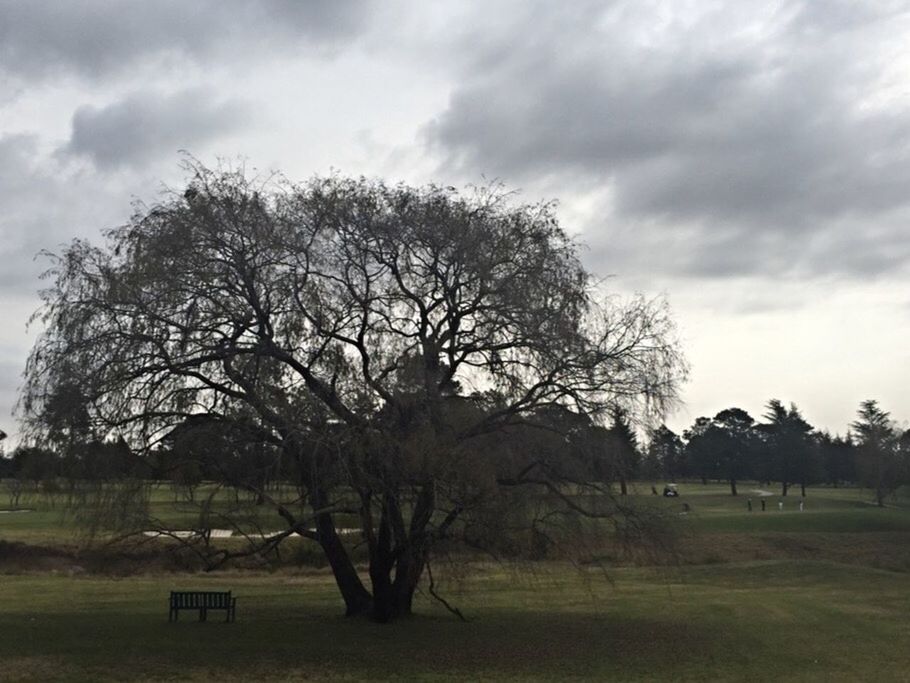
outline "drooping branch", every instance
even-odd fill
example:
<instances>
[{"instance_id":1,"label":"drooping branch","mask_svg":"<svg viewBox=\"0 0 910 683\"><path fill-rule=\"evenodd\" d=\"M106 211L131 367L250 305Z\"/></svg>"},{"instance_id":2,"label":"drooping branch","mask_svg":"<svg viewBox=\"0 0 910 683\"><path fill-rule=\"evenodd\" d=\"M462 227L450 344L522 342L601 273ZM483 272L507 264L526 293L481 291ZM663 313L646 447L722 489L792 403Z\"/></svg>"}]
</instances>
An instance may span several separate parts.
<instances>
[{"instance_id":1,"label":"drooping branch","mask_svg":"<svg viewBox=\"0 0 910 683\"><path fill-rule=\"evenodd\" d=\"M109 233L105 249L76 241L56 259L38 318L46 325L29 359L21 405L35 433L59 443L118 438L146 457L196 448L181 437L200 427L203 457L184 460L229 487L254 494L285 527L252 545L268 552L295 531L321 543L351 614L369 609L388 618L410 611L411 595L437 548L453 539L472 544L471 527L508 514L505 503L519 488L538 491L565 516L604 518L633 512L586 505L573 491L606 495L602 418L621 407L637 417L671 408L686 370L665 303L640 297L623 302L600 295L578 257L577 246L559 225L553 204L517 205L497 186L465 194L443 187L416 188L336 175L296 184L274 177L252 180L237 170L213 171L191 164L190 186L152 207L141 207L126 225ZM358 520L369 552L374 595L368 594L334 523L339 509ZM273 476L294 482L299 494L291 503L262 484ZM266 454L277 463L251 474L238 465L249 454ZM489 533L512 534L514 525L490 525ZM214 448L230 436L229 454Z\"/></svg>"}]
</instances>

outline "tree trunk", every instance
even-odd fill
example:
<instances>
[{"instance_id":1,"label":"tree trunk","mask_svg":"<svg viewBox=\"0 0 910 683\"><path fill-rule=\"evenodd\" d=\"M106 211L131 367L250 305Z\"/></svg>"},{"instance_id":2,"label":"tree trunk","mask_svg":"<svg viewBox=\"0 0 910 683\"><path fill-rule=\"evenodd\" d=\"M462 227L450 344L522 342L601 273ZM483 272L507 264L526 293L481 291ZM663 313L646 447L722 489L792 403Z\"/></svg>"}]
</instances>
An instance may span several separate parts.
<instances>
[{"instance_id":1,"label":"tree trunk","mask_svg":"<svg viewBox=\"0 0 910 683\"><path fill-rule=\"evenodd\" d=\"M801 482L800 487L801 485L801 497L805 498L806 496L806 486L805 482Z\"/></svg>"},{"instance_id":2,"label":"tree trunk","mask_svg":"<svg viewBox=\"0 0 910 683\"><path fill-rule=\"evenodd\" d=\"M783 480L782 485L782 493L781 495L785 497L787 496L788 492L789 483Z\"/></svg>"},{"instance_id":3,"label":"tree trunk","mask_svg":"<svg viewBox=\"0 0 910 683\"><path fill-rule=\"evenodd\" d=\"M620 492L622 496L626 496L627 494L627 483L625 477L620 477Z\"/></svg>"},{"instance_id":4,"label":"tree trunk","mask_svg":"<svg viewBox=\"0 0 910 683\"><path fill-rule=\"evenodd\" d=\"M380 623L387 623L412 614L413 597L425 566L425 553L421 547L404 553L394 562L394 581L392 577L392 566L388 561L391 556L383 558L377 557L371 560L370 571L373 589L373 602L371 616Z\"/></svg>"},{"instance_id":5,"label":"tree trunk","mask_svg":"<svg viewBox=\"0 0 910 683\"><path fill-rule=\"evenodd\" d=\"M392 555L392 527L390 519L389 498L385 497L382 504L379 524L375 538L370 543L370 549L369 571L372 587L373 597L372 614L373 618L382 623L390 621L394 615L393 597L391 573L394 562Z\"/></svg>"},{"instance_id":6,"label":"tree trunk","mask_svg":"<svg viewBox=\"0 0 910 683\"><path fill-rule=\"evenodd\" d=\"M734 478L730 478L731 495L736 496L738 495L736 483L736 479Z\"/></svg>"},{"instance_id":7,"label":"tree trunk","mask_svg":"<svg viewBox=\"0 0 910 683\"><path fill-rule=\"evenodd\" d=\"M366 614L371 610L373 601L371 596L364 586L335 528L333 519L331 514L323 512L315 514L316 528L319 542L332 570L337 585L344 601L347 616ZM316 511L326 508L328 499L326 492L317 486L312 487L311 508Z\"/></svg>"},{"instance_id":8,"label":"tree trunk","mask_svg":"<svg viewBox=\"0 0 910 683\"><path fill-rule=\"evenodd\" d=\"M413 597L426 564L426 553L424 547L416 547L400 558L396 568L395 580L393 584L395 605L394 610L396 616L409 616L412 612Z\"/></svg>"},{"instance_id":9,"label":"tree trunk","mask_svg":"<svg viewBox=\"0 0 910 683\"><path fill-rule=\"evenodd\" d=\"M373 600L363 584L352 562L337 533L330 515L324 514L317 517L317 528L320 544L332 570L337 585L345 603L347 617L369 613L372 607Z\"/></svg>"},{"instance_id":10,"label":"tree trunk","mask_svg":"<svg viewBox=\"0 0 910 683\"><path fill-rule=\"evenodd\" d=\"M435 509L435 488L431 483L423 485L416 500L409 525L406 525L399 503L394 492L386 493L383 497L380 519L377 532L369 535L370 566L369 570L373 592L372 617L383 624L411 614L414 594L426 565L428 551L426 529ZM369 505L369 497L363 497L364 502Z\"/></svg>"}]
</instances>

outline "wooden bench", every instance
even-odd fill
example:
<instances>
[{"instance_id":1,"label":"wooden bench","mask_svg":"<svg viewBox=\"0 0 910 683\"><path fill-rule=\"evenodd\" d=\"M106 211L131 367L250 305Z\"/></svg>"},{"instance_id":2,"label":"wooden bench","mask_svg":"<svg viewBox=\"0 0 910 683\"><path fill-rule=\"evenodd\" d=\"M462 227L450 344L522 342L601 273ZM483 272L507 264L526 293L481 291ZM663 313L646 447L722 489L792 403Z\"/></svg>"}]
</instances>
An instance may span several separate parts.
<instances>
[{"instance_id":1,"label":"wooden bench","mask_svg":"<svg viewBox=\"0 0 910 683\"><path fill-rule=\"evenodd\" d=\"M169 621L178 621L179 610L198 610L199 621L206 621L208 610L222 610L226 612L226 623L235 621L236 597L231 597L231 592L197 591L171 591L169 602Z\"/></svg>"}]
</instances>

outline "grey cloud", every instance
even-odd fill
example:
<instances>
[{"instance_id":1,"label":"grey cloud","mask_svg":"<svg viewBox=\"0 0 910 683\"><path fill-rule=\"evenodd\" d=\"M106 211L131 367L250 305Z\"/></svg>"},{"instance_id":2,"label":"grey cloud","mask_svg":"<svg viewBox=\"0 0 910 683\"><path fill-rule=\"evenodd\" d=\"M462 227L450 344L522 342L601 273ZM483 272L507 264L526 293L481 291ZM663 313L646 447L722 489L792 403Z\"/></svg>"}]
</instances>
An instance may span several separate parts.
<instances>
[{"instance_id":1,"label":"grey cloud","mask_svg":"<svg viewBox=\"0 0 910 683\"><path fill-rule=\"evenodd\" d=\"M127 185L132 179L107 177L103 183L93 174L76 169L56 158L49 158L41 153L37 137L29 135L0 135L0 218L0 304L7 305L13 298L35 294L42 285L37 276L50 265L47 261L36 257L41 250L57 250L59 246L77 236L97 236L100 229L114 227L128 212L131 194L136 193L136 187Z\"/></svg>"},{"instance_id":2,"label":"grey cloud","mask_svg":"<svg viewBox=\"0 0 910 683\"><path fill-rule=\"evenodd\" d=\"M50 260L35 257L41 250L60 251L60 246L76 237L89 237L97 241L101 229L114 227L127 215L131 197L148 184L136 178L106 176L102 179L96 174L43 153L40 141L36 136L17 134L0 135L0 300L0 428L12 434L9 416L30 343L25 327L29 316L39 305L37 292L48 284L38 276L51 265Z\"/></svg>"},{"instance_id":3,"label":"grey cloud","mask_svg":"<svg viewBox=\"0 0 910 683\"><path fill-rule=\"evenodd\" d=\"M33 291L37 286L37 277L41 269L33 260L35 255L43 246L41 240L46 237L53 224L45 225L44 220L48 216L39 209L50 195L44 194L55 185L52 178L44 175L36 160L37 138L29 135L0 135L0 204L4 207L0 219L0 291L4 291L4 298L29 290Z\"/></svg>"},{"instance_id":4,"label":"grey cloud","mask_svg":"<svg viewBox=\"0 0 910 683\"><path fill-rule=\"evenodd\" d=\"M17 388L21 382L21 374L24 367L14 360L9 360L0 357L0 429L10 435L14 435L15 431L11 417L17 396Z\"/></svg>"},{"instance_id":5,"label":"grey cloud","mask_svg":"<svg viewBox=\"0 0 910 683\"><path fill-rule=\"evenodd\" d=\"M29 134L7 134L0 136L0 200L6 202L30 186L28 175L25 171L32 166L37 147L37 137Z\"/></svg>"},{"instance_id":6,"label":"grey cloud","mask_svg":"<svg viewBox=\"0 0 910 683\"><path fill-rule=\"evenodd\" d=\"M677 16L668 2L619 2L562 9L535 4L495 35L483 35L476 60L468 66L445 111L424 128L425 139L450 167L497 176L513 184L532 184L556 176L563 187L600 185L605 196L603 213L611 223L647 226L648 233L603 234L592 224L586 236L597 252L625 253L628 263L654 262L653 250L684 231L669 269L709 278L750 271L807 273L832 270L860 274L903 267L910 256L910 239L905 228L910 199L910 118L906 101L881 99L879 79L906 42L909 2L815 4L808 1L774 10L736 5L698 11L687 5L687 15ZM851 237L871 222L885 233L890 252ZM832 253L831 244L854 250Z\"/></svg>"},{"instance_id":7,"label":"grey cloud","mask_svg":"<svg viewBox=\"0 0 910 683\"><path fill-rule=\"evenodd\" d=\"M250 107L245 103L234 100L220 101L212 93L201 90L191 90L168 95L144 92L131 95L103 108L81 107L73 115L71 139L59 152L67 154L88 156L100 168L112 168L129 165L139 165L158 156L173 158L179 149L197 151L208 142L237 129L252 121Z\"/></svg>"},{"instance_id":8,"label":"grey cloud","mask_svg":"<svg viewBox=\"0 0 910 683\"><path fill-rule=\"evenodd\" d=\"M61 2L54 0L0 0L0 69L10 74L32 79L63 73L76 73L87 78L98 78L129 69L145 58L175 57L179 60L233 57L237 64L280 46L293 51L326 51L348 40L362 28L369 9L368 0L295 1L291 0L237 0L227 3L216 0L157 0L151 3L144 0L81 0L77 2Z\"/></svg>"}]
</instances>

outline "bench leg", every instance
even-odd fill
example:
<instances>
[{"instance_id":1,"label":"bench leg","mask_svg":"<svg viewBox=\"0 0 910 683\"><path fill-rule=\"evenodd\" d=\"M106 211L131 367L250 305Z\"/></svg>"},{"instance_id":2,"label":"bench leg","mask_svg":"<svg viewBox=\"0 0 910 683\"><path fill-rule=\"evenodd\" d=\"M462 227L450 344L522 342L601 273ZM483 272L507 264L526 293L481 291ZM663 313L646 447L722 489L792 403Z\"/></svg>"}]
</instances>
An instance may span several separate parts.
<instances>
[{"instance_id":1,"label":"bench leg","mask_svg":"<svg viewBox=\"0 0 910 683\"><path fill-rule=\"evenodd\" d=\"M236 604L234 603L224 609L226 615L225 620L226 623L233 623L236 619ZM168 621L171 622L177 622L179 619L179 609L173 608L169 608ZM208 608L204 607L200 607L198 610L198 622L206 622L207 618Z\"/></svg>"}]
</instances>

